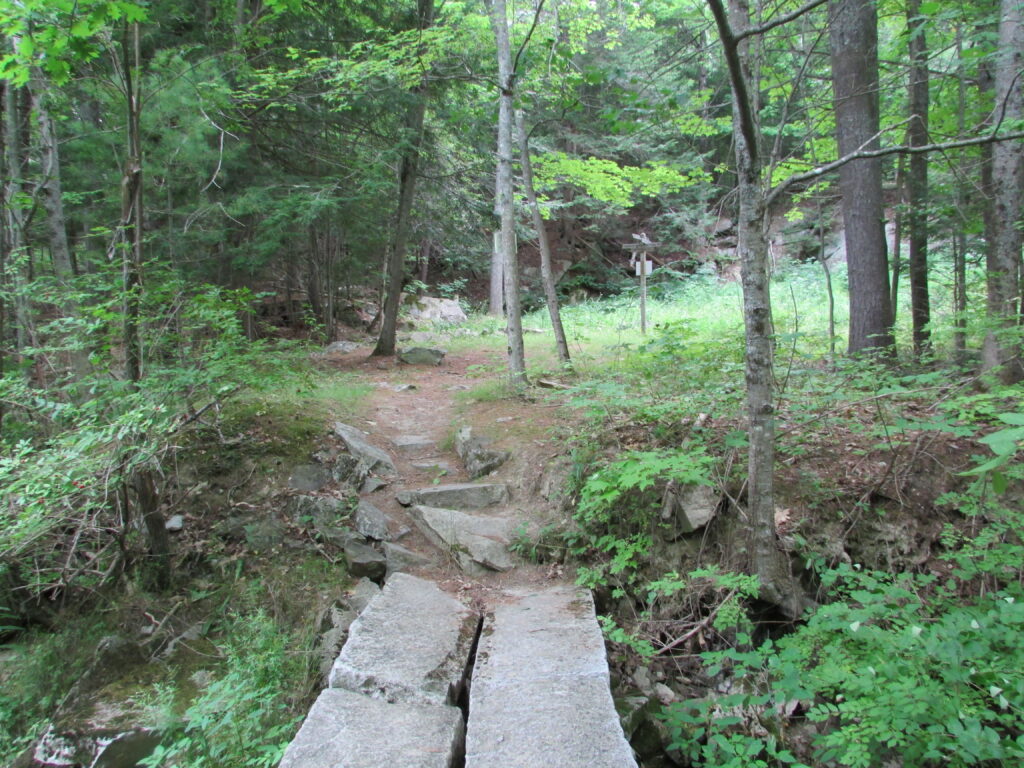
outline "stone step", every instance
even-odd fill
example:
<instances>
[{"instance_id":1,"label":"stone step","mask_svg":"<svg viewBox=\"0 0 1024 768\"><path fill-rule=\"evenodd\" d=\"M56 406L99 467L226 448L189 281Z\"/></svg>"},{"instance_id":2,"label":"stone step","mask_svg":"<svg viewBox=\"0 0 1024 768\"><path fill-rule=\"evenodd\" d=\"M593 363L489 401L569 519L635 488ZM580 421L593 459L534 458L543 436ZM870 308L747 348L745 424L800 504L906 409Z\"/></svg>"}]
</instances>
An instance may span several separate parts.
<instances>
[{"instance_id":1,"label":"stone step","mask_svg":"<svg viewBox=\"0 0 1024 768\"><path fill-rule=\"evenodd\" d=\"M407 506L415 504L439 508L464 510L479 509L506 503L510 498L508 486L503 483L462 483L460 484L442 484L416 490L399 492L396 497L400 504Z\"/></svg>"},{"instance_id":2,"label":"stone step","mask_svg":"<svg viewBox=\"0 0 1024 768\"><path fill-rule=\"evenodd\" d=\"M476 576L491 571L508 571L516 564L508 548L516 521L500 517L474 515L456 510L417 505L411 508L411 516L416 525L432 543L450 554L465 573Z\"/></svg>"},{"instance_id":3,"label":"stone step","mask_svg":"<svg viewBox=\"0 0 1024 768\"><path fill-rule=\"evenodd\" d=\"M346 690L328 688L322 691L279 764L279 768L451 768L460 761L464 740L462 712L457 707L386 702Z\"/></svg>"},{"instance_id":4,"label":"stone step","mask_svg":"<svg viewBox=\"0 0 1024 768\"><path fill-rule=\"evenodd\" d=\"M473 611L443 591L433 583L402 573L395 573L388 580L380 594L374 598L350 627L348 639L330 673L329 686L363 693L387 701L423 705L455 704L465 682L469 657L478 625L478 617Z\"/></svg>"},{"instance_id":5,"label":"stone step","mask_svg":"<svg viewBox=\"0 0 1024 768\"><path fill-rule=\"evenodd\" d=\"M370 444L361 430L337 421L333 427L334 432L345 444L350 454L363 462L367 469L380 475L393 476L398 473L390 456L384 451Z\"/></svg>"},{"instance_id":6,"label":"stone step","mask_svg":"<svg viewBox=\"0 0 1024 768\"><path fill-rule=\"evenodd\" d=\"M419 435L401 435L391 440L397 450L404 455L416 455L432 451L435 447L436 443L427 436Z\"/></svg>"},{"instance_id":7,"label":"stone step","mask_svg":"<svg viewBox=\"0 0 1024 768\"><path fill-rule=\"evenodd\" d=\"M566 586L541 590L511 592L507 603L498 605L484 623L471 685L465 768L534 768L539 765L563 768L636 768L637 763L623 734L612 699L603 638L595 616L592 597L587 590Z\"/></svg>"}]
</instances>

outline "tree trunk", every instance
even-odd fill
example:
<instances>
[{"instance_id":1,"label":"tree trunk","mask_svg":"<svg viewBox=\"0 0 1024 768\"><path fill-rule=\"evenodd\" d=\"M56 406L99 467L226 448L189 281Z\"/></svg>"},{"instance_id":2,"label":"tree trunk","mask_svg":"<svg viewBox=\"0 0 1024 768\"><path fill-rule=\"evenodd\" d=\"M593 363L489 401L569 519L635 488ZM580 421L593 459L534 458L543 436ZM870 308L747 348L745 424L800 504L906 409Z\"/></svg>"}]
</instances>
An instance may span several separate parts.
<instances>
[{"instance_id":1,"label":"tree trunk","mask_svg":"<svg viewBox=\"0 0 1024 768\"><path fill-rule=\"evenodd\" d=\"M4 182L3 226L6 236L7 271L3 275L10 275L12 282L10 289L13 299L15 319L16 348L18 352L28 346L31 320L21 275L21 266L18 262L23 254L25 245L25 214L17 201L23 190L26 157L25 116L27 110L19 96L19 91L10 80L4 83Z\"/></svg>"},{"instance_id":2,"label":"tree trunk","mask_svg":"<svg viewBox=\"0 0 1024 768\"><path fill-rule=\"evenodd\" d=\"M526 383L525 360L519 294L518 263L515 238L512 176L512 133L514 83L505 0L487 0L496 39L500 95L499 104L495 214L500 218L500 248L502 256L504 293L506 307L510 383L517 387Z\"/></svg>"},{"instance_id":3,"label":"tree trunk","mask_svg":"<svg viewBox=\"0 0 1024 768\"><path fill-rule=\"evenodd\" d=\"M504 315L504 276L503 253L501 249L501 232L496 230L493 234L491 257L489 292L489 305L488 314L498 316Z\"/></svg>"},{"instance_id":4,"label":"tree trunk","mask_svg":"<svg viewBox=\"0 0 1024 768\"><path fill-rule=\"evenodd\" d=\"M907 184L908 194L908 218L909 240L908 263L911 298L911 311L914 354L920 357L930 349L930 306L927 257L928 239L928 159L925 154L917 153L910 156ZM929 81L927 48L924 19L920 14L920 0L908 0L906 7L908 34L908 50L911 62L909 90L910 123L907 128L910 147L926 145L929 141L928 122L929 100Z\"/></svg>"},{"instance_id":5,"label":"tree trunk","mask_svg":"<svg viewBox=\"0 0 1024 768\"><path fill-rule=\"evenodd\" d=\"M538 244L540 253L541 279L555 338L557 351L562 364L568 366L571 362L570 355L563 326L561 320L556 289L551 266L551 252L549 240L534 188L531 162L529 155L529 143L525 128L522 110L517 110L515 114L516 128L518 136L524 189L531 211L534 226L537 232Z\"/></svg>"},{"instance_id":6,"label":"tree trunk","mask_svg":"<svg viewBox=\"0 0 1024 768\"><path fill-rule=\"evenodd\" d=\"M879 158L853 160L839 169L839 184L842 200L849 282L850 323L848 348L850 353L894 346L887 265L882 188L882 166ZM875 5L871 0L832 0L830 33L838 152L840 156L862 149L878 149L879 117L877 46L877 19Z\"/></svg>"},{"instance_id":7,"label":"tree trunk","mask_svg":"<svg viewBox=\"0 0 1024 768\"><path fill-rule=\"evenodd\" d=\"M966 321L967 297L966 282L966 259L967 239L964 226L954 226L953 251L954 285L954 309L955 313L953 338L955 359L958 364L964 364L966 357L967 344ZM958 24L956 31L958 97L958 135L962 137L966 134L966 78L963 65L962 50L962 30ZM965 150L961 149L958 154L957 164L960 168L954 187L954 206L956 218L964 217L964 205L969 193L965 188L968 175L964 166Z\"/></svg>"},{"instance_id":8,"label":"tree trunk","mask_svg":"<svg viewBox=\"0 0 1024 768\"><path fill-rule=\"evenodd\" d=\"M991 328L984 341L983 360L986 369L996 370L1005 384L1020 381L1024 376L1020 355L1019 301L1021 269L1022 235L1020 228L1021 210L1024 203L1024 143L1017 141L1004 141L993 144L991 165L993 194L991 236L986 257L987 275L987 309ZM1024 118L1024 90L1020 81L1020 73L1024 65L1024 11L1019 0L1002 0L995 77L995 120L1011 124Z\"/></svg>"},{"instance_id":9,"label":"tree trunk","mask_svg":"<svg viewBox=\"0 0 1024 768\"><path fill-rule=\"evenodd\" d=\"M143 377L143 358L139 332L142 294L143 230L143 161L140 122L142 105L141 94L141 56L139 23L133 23L125 31L122 46L122 72L127 102L127 129L128 151L122 183L122 215L121 219L124 302L123 328L127 379L137 388ZM163 515L159 508L159 496L153 470L146 468L137 468L132 479L141 516L146 529L150 557L148 578L157 589L165 589L170 585L171 577L170 545Z\"/></svg>"},{"instance_id":10,"label":"tree trunk","mask_svg":"<svg viewBox=\"0 0 1024 768\"><path fill-rule=\"evenodd\" d=\"M410 232L410 220L415 191L415 185L423 136L423 127L427 105L428 73L424 72L420 82L412 92L413 102L407 110L404 141L409 143L402 156L399 180L399 200L391 249L387 270L387 282L379 337L372 354L382 356L395 355L399 303L404 279L406 254ZM418 29L425 30L433 23L434 0L418 0Z\"/></svg>"},{"instance_id":11,"label":"tree trunk","mask_svg":"<svg viewBox=\"0 0 1024 768\"><path fill-rule=\"evenodd\" d=\"M737 41L732 30L742 31L749 23L749 11L745 0L731 0L728 18L721 0L709 0L724 48L732 85L734 137L739 193L738 249L741 263L745 334L748 435L747 515L750 532L751 571L760 578L760 597L777 605L794 619L802 612L803 598L792 577L785 556L778 547L775 523L773 483L774 459L774 411L772 330L768 269L768 249L764 227L765 201L759 155L760 131L749 93L751 81L745 41Z\"/></svg>"},{"instance_id":12,"label":"tree trunk","mask_svg":"<svg viewBox=\"0 0 1024 768\"><path fill-rule=\"evenodd\" d=\"M890 305L894 320L897 314L900 279L902 267L901 255L903 234L903 209L906 204L906 174L905 169L906 163L904 155L900 155L897 160L895 183L897 202L894 218L894 229L890 289Z\"/></svg>"}]
</instances>

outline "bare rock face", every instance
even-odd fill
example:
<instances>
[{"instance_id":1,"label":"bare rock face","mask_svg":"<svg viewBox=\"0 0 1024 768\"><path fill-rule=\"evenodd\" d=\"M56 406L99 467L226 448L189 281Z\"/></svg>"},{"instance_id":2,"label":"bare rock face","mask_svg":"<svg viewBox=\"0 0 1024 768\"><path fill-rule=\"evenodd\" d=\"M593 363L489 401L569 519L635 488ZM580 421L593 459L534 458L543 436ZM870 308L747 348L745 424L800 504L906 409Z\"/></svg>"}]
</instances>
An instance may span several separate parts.
<instances>
[{"instance_id":1,"label":"bare rock face","mask_svg":"<svg viewBox=\"0 0 1024 768\"><path fill-rule=\"evenodd\" d=\"M408 313L410 318L417 324L428 323L437 323L449 325L461 325L469 320L459 303L456 299L422 296L420 297L410 297Z\"/></svg>"},{"instance_id":2,"label":"bare rock face","mask_svg":"<svg viewBox=\"0 0 1024 768\"><path fill-rule=\"evenodd\" d=\"M507 451L497 451L489 448L490 440L483 436L474 433L471 427L464 426L458 430L455 440L455 448L471 478L476 479L493 471L510 459L511 453Z\"/></svg>"}]
</instances>

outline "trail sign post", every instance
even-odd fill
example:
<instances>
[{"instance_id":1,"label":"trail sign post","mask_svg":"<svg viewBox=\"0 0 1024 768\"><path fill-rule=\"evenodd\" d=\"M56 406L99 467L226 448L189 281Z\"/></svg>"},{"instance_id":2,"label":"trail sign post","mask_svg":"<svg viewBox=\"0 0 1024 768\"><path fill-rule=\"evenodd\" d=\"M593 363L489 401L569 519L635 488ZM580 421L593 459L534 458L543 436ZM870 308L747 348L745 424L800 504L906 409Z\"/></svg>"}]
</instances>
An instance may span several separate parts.
<instances>
[{"instance_id":1,"label":"trail sign post","mask_svg":"<svg viewBox=\"0 0 1024 768\"><path fill-rule=\"evenodd\" d=\"M631 252L630 264L634 267L635 273L640 279L640 310L641 332L645 336L647 324L646 319L647 277L653 271L653 261L648 259L648 252L656 250L662 244L651 242L643 232L632 236L640 242L622 245L624 250Z\"/></svg>"}]
</instances>

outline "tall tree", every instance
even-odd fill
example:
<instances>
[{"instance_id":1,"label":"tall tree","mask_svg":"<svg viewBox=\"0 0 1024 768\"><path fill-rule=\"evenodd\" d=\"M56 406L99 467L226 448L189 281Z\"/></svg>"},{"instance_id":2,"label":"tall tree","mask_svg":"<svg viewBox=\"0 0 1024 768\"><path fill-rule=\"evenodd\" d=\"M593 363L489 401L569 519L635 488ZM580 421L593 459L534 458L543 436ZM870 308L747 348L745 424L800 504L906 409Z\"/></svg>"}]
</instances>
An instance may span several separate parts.
<instances>
[{"instance_id":1,"label":"tall tree","mask_svg":"<svg viewBox=\"0 0 1024 768\"><path fill-rule=\"evenodd\" d=\"M552 269L552 260L550 243L534 187L532 168L529 152L529 141L522 110L515 110L516 130L518 138L524 191L530 208L534 227L536 231L540 256L541 281L556 343L556 347L561 363L568 365L571 361L565 333L561 320L558 299Z\"/></svg>"},{"instance_id":2,"label":"tall tree","mask_svg":"<svg viewBox=\"0 0 1024 768\"><path fill-rule=\"evenodd\" d=\"M987 255L987 309L992 328L985 338L983 355L986 368L999 370L1001 378L1008 383L1024 380L1019 323L1022 245L1024 234L1021 230L1022 208L1024 204L1024 142L1002 141L993 144L991 158L992 190L993 195ZM1024 116L1024 88L1021 83L1024 70L1024 8L1019 0L1001 0L997 57L995 69L995 122L1018 127Z\"/></svg>"},{"instance_id":3,"label":"tall tree","mask_svg":"<svg viewBox=\"0 0 1024 768\"><path fill-rule=\"evenodd\" d=\"M911 299L913 346L916 355L925 353L929 345L930 302L928 284L928 157L922 153L910 154L907 188L909 243L908 264ZM927 41L925 35L925 19L921 14L921 0L907 0L906 9L909 53L911 64L909 75L909 107L908 142L911 147L922 147L928 143L929 81Z\"/></svg>"},{"instance_id":4,"label":"tall tree","mask_svg":"<svg viewBox=\"0 0 1024 768\"><path fill-rule=\"evenodd\" d=\"M845 164L839 169L849 282L849 353L856 353L875 348L884 348L893 346L892 323L883 203L881 159L861 158ZM830 36L837 145L840 156L860 150L873 150L879 148L879 94L877 48L877 15L874 0L831 0Z\"/></svg>"},{"instance_id":5,"label":"tall tree","mask_svg":"<svg viewBox=\"0 0 1024 768\"><path fill-rule=\"evenodd\" d=\"M795 619L802 610L802 601L794 585L788 562L778 547L775 520L773 472L775 461L775 415L771 308L768 272L768 246L765 234L765 194L759 147L761 142L760 130L751 95L751 71L749 59L749 7L746 0L731 0L728 14L720 0L709 0L724 51L731 81L736 168L738 180L739 210L737 229L743 297L748 438L747 515L751 531L749 541L752 572L759 577L762 597L777 604Z\"/></svg>"},{"instance_id":6,"label":"tall tree","mask_svg":"<svg viewBox=\"0 0 1024 768\"><path fill-rule=\"evenodd\" d=\"M411 95L412 100L407 109L403 140L408 143L401 157L399 179L399 198L387 268L387 285L380 333L373 355L391 355L395 354L398 310L405 274L405 263L411 227L411 216L423 135L426 110L429 72L424 71ZM422 32L433 24L434 0L417 0L417 27Z\"/></svg>"},{"instance_id":7,"label":"tall tree","mask_svg":"<svg viewBox=\"0 0 1024 768\"><path fill-rule=\"evenodd\" d=\"M499 107L497 130L497 159L495 213L500 221L500 237L499 242L502 259L507 328L509 375L513 385L518 386L526 382L524 349L519 291L519 274L516 247L512 168L513 156L513 105L516 74L513 65L505 0L484 0L489 10L497 48Z\"/></svg>"}]
</instances>

